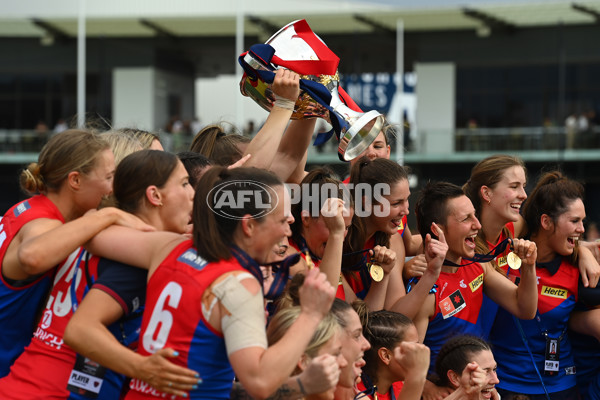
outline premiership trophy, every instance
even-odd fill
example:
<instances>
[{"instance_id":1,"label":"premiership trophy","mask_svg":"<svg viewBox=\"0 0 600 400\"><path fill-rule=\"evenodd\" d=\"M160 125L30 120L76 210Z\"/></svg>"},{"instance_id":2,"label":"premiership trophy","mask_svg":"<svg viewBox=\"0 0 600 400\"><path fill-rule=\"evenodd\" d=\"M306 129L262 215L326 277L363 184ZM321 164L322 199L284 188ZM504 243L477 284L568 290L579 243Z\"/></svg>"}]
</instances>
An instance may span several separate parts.
<instances>
[{"instance_id":1,"label":"premiership trophy","mask_svg":"<svg viewBox=\"0 0 600 400\"><path fill-rule=\"evenodd\" d=\"M335 131L339 142L338 153L341 160L350 161L362 153L375 139L383 127L384 119L380 113L374 110L364 113L339 85L339 78L337 70L339 59L310 28L304 19L288 24L271 37L266 43L253 46L238 58L245 72L240 84L242 94L251 98L267 111L271 111L275 101L271 86L276 68L286 68L300 74L300 92L291 119L298 119L320 117L332 124L334 130L319 134L313 145L318 145L327 141Z\"/></svg>"}]
</instances>

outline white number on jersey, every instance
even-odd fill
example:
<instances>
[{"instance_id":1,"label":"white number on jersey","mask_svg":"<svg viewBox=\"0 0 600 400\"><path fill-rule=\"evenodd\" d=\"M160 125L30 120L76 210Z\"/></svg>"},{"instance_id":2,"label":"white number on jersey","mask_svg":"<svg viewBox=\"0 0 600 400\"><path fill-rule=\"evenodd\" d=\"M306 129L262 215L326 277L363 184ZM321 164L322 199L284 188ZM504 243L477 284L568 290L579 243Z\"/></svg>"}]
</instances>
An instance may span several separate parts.
<instances>
[{"instance_id":1,"label":"white number on jersey","mask_svg":"<svg viewBox=\"0 0 600 400\"><path fill-rule=\"evenodd\" d=\"M148 325L143 335L142 342L144 349L151 354L163 348L166 342L173 323L173 314L165 308L165 304L172 308L177 308L181 299L182 293L182 288L177 282L169 282L162 291L154 308Z\"/></svg>"}]
</instances>

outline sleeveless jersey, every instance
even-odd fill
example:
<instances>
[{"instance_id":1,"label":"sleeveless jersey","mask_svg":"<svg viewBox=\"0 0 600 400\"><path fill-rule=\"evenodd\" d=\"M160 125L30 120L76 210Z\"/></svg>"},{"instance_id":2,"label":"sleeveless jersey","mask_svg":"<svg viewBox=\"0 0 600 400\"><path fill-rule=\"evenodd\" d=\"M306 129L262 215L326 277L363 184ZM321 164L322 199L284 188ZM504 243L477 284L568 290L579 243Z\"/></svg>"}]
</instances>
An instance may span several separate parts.
<instances>
[{"instance_id":1,"label":"sleeveless jersey","mask_svg":"<svg viewBox=\"0 0 600 400\"><path fill-rule=\"evenodd\" d=\"M431 355L430 372L432 372L440 349L447 339L459 334L467 334L482 337L484 333L478 319L482 305L483 295L484 269L478 262L459 267L455 273L451 273L442 271L436 283L438 288L435 294L435 314L430 318L424 342L430 349ZM463 259L460 264L466 264L471 262Z\"/></svg>"},{"instance_id":2,"label":"sleeveless jersey","mask_svg":"<svg viewBox=\"0 0 600 400\"><path fill-rule=\"evenodd\" d=\"M368 269L367 261L369 257L365 252L360 263L361 265L359 270L350 270L342 271L348 283L358 298L364 300L370 288L372 279L370 276ZM364 245L363 249L372 249L375 245L375 240L372 236Z\"/></svg>"},{"instance_id":3,"label":"sleeveless jersey","mask_svg":"<svg viewBox=\"0 0 600 400\"><path fill-rule=\"evenodd\" d=\"M30 341L35 328L39 310L51 285L51 278L55 270L51 270L26 283L20 282L12 282L0 274L0 326L2 326L2 334L0 340L0 377L7 376L10 367ZM34 219L42 218L55 219L64 223L64 218L56 206L45 195L37 195L17 204L7 211L0 223L0 265L12 240L23 226Z\"/></svg>"},{"instance_id":4,"label":"sleeveless jersey","mask_svg":"<svg viewBox=\"0 0 600 400\"><path fill-rule=\"evenodd\" d=\"M338 298L345 301L345 296L341 273L340 275L336 292L336 298ZM294 241L290 237L289 241L290 245L300 253L302 258L306 261L306 255ZM311 258L315 267L318 268L320 267L321 259L311 255Z\"/></svg>"},{"instance_id":5,"label":"sleeveless jersey","mask_svg":"<svg viewBox=\"0 0 600 400\"><path fill-rule=\"evenodd\" d=\"M483 338L487 340L488 339L496 317L499 305L484 294L483 301L479 318L480 318L481 324L483 331ZM487 242L490 251L503 241L509 237L514 239L514 223L509 221L506 225L510 233L510 236L506 236L504 230L501 233L500 237L496 243ZM510 246L507 246L505 250L495 258L496 263L506 273L508 268L507 263L507 256L510 251Z\"/></svg>"},{"instance_id":6,"label":"sleeveless jersey","mask_svg":"<svg viewBox=\"0 0 600 400\"><path fill-rule=\"evenodd\" d=\"M134 267L112 260L101 258L98 262L97 271L98 277L91 276L89 284L93 284L92 288L104 291L114 299L122 307L124 315L107 328L121 344L133 350L137 348L142 315L144 307L147 276L147 270ZM70 372L69 383L67 387L70 391L69 399L84 400L92 398L99 400L107 400L118 399L124 387L127 378L123 375L106 368L78 354L75 364Z\"/></svg>"},{"instance_id":7,"label":"sleeveless jersey","mask_svg":"<svg viewBox=\"0 0 600 400\"><path fill-rule=\"evenodd\" d=\"M395 381L392 385L388 390L387 394L382 394L377 391L376 394L367 395L366 397L372 400L376 399L379 400L397 400L402 389L404 382L402 381ZM358 391L365 391L366 388L362 380L357 383L357 387Z\"/></svg>"},{"instance_id":8,"label":"sleeveless jersey","mask_svg":"<svg viewBox=\"0 0 600 400\"><path fill-rule=\"evenodd\" d=\"M538 369L542 375L543 381L549 393L559 392L576 386L573 356L570 340L566 331L569 317L578 296L579 271L565 258L559 258L549 263L538 263L536 270L538 281L538 309L536 317L532 320L518 320L524 333ZM498 365L498 376L500 383L496 385L502 389L525 394L544 394L543 390L527 349L523 343L521 334L512 315L500 307L494 328L491 334L491 340L494 346L494 355ZM559 339L559 371L555 376L544 375L546 343L545 332L549 338ZM509 277L517 283L521 276L518 270L510 270ZM558 264L558 269L552 273L546 268L555 269Z\"/></svg>"},{"instance_id":9,"label":"sleeveless jersey","mask_svg":"<svg viewBox=\"0 0 600 400\"><path fill-rule=\"evenodd\" d=\"M143 318L138 352L142 355L147 356L162 348L168 347L178 351L180 355L171 361L177 364L194 370L202 377L203 382L198 389L189 393L190 399L229 399L234 373L228 359L223 335L213 330L204 318L202 311L202 299L204 291L220 276L230 271L246 271L234 257L214 263L208 263L198 256L190 241L185 241L176 247L161 264L148 281L146 307ZM130 390L126 397L127 400L171 397L155 390L144 382L134 379L130 383Z\"/></svg>"}]
</instances>

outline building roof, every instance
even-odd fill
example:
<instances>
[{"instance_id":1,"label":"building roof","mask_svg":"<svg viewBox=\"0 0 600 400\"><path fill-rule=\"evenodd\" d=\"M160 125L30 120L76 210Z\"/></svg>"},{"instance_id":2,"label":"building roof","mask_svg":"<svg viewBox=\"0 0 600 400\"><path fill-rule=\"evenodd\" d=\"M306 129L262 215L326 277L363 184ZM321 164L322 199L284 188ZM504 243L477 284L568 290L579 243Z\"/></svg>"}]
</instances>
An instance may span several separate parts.
<instances>
[{"instance_id":1,"label":"building roof","mask_svg":"<svg viewBox=\"0 0 600 400\"><path fill-rule=\"evenodd\" d=\"M483 37L496 30L512 30L531 27L600 23L600 0L583 0L574 2L562 0L490 0L465 1L451 0L287 0L276 2L269 0L223 0L211 2L204 0L85 0L86 30L88 37L148 37L161 36L186 37L209 36L234 36L236 29L236 17L243 14L245 34L267 38L279 28L296 19L305 18L315 32L327 34L383 31L393 33L401 19L405 31L472 30ZM25 0L20 2L0 2L0 37L75 37L77 33L78 0Z\"/></svg>"}]
</instances>

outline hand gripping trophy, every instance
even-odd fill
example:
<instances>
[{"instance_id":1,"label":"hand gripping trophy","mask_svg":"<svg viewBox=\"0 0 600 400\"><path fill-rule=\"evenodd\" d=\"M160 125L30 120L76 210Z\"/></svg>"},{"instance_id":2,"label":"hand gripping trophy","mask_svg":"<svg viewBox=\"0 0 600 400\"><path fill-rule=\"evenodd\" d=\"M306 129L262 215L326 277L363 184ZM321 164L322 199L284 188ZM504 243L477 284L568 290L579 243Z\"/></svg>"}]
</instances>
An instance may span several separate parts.
<instances>
[{"instance_id":1,"label":"hand gripping trophy","mask_svg":"<svg viewBox=\"0 0 600 400\"><path fill-rule=\"evenodd\" d=\"M279 68L287 68L301 75L300 86L301 90L291 118L296 119L319 117L328 121L334 127L331 132L319 134L313 145L318 145L327 141L335 131L339 142L338 155L341 160L350 161L366 150L384 126L384 117L377 111L362 112L350 97L339 85L338 67L339 59L311 29L305 20L299 20L286 25L274 35L264 44L258 44L253 46L239 57L239 61L245 72L240 84L242 94L251 98L269 112L274 105L275 99L271 86L274 76L274 71Z\"/></svg>"}]
</instances>

